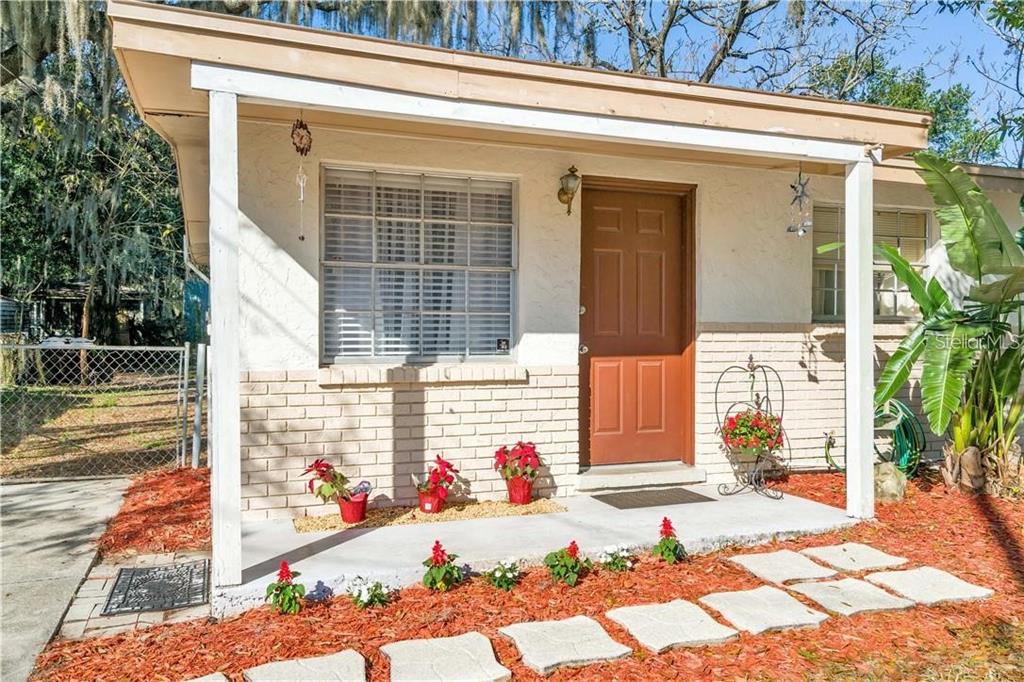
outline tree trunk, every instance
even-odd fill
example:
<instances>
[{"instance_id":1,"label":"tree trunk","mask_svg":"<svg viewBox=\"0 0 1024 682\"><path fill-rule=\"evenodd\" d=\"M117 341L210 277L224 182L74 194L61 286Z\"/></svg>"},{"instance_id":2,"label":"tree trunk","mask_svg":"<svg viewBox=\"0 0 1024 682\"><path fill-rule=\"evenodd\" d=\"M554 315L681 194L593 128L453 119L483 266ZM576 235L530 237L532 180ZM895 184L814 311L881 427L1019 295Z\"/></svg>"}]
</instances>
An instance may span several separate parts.
<instances>
[{"instance_id":1,"label":"tree trunk","mask_svg":"<svg viewBox=\"0 0 1024 682\"><path fill-rule=\"evenodd\" d=\"M97 276L95 272L91 276L83 304L81 320L81 337L84 339L89 339L93 302ZM87 350L81 349L79 359L80 381L83 385L88 382L89 370L89 366Z\"/></svg>"}]
</instances>

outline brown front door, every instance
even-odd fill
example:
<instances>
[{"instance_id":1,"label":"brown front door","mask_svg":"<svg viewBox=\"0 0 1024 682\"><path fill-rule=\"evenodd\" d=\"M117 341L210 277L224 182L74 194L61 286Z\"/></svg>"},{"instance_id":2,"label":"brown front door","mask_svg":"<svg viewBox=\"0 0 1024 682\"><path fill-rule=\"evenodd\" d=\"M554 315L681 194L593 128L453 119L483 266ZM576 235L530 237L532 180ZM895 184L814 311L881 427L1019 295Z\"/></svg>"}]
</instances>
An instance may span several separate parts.
<instances>
[{"instance_id":1,"label":"brown front door","mask_svg":"<svg viewBox=\"0 0 1024 682\"><path fill-rule=\"evenodd\" d=\"M676 460L693 463L693 323L692 229L689 194L680 189L669 193L610 180L585 182L582 199L581 319L581 449L584 462L591 465Z\"/></svg>"}]
</instances>

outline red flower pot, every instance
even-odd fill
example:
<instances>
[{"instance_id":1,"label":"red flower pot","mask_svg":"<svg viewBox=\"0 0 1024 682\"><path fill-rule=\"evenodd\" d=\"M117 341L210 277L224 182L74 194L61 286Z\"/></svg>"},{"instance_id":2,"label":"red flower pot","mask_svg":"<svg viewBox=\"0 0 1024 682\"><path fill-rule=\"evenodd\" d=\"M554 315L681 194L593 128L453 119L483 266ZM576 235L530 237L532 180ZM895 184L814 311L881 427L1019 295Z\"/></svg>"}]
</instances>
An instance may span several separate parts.
<instances>
[{"instance_id":1,"label":"red flower pot","mask_svg":"<svg viewBox=\"0 0 1024 682\"><path fill-rule=\"evenodd\" d=\"M338 502L340 509L341 516L344 522L350 524L359 523L365 520L367 501L367 493L360 493L352 496L347 500L339 497Z\"/></svg>"},{"instance_id":2,"label":"red flower pot","mask_svg":"<svg viewBox=\"0 0 1024 682\"><path fill-rule=\"evenodd\" d=\"M527 478L518 476L506 480L509 503L514 504L522 505L529 504L532 500L532 487L533 481Z\"/></svg>"},{"instance_id":3,"label":"red flower pot","mask_svg":"<svg viewBox=\"0 0 1024 682\"><path fill-rule=\"evenodd\" d=\"M419 508L421 512L430 514L442 512L445 500L437 495L435 491L418 491L419 503Z\"/></svg>"}]
</instances>

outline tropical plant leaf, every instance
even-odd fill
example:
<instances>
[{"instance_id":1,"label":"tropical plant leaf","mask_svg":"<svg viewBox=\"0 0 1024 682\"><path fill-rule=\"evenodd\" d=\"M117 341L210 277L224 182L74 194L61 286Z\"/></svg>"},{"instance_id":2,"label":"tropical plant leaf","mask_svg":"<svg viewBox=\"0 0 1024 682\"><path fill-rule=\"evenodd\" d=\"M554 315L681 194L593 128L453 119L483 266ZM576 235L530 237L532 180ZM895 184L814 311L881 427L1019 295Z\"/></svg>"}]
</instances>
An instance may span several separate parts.
<instances>
[{"instance_id":1,"label":"tropical plant leaf","mask_svg":"<svg viewBox=\"0 0 1024 682\"><path fill-rule=\"evenodd\" d=\"M1024 292L1024 267L1014 268L1011 275L992 282L972 286L967 298L978 302L990 304L998 304L1011 299Z\"/></svg>"},{"instance_id":2,"label":"tropical plant leaf","mask_svg":"<svg viewBox=\"0 0 1024 682\"><path fill-rule=\"evenodd\" d=\"M897 249L888 244L879 244L875 246L875 254L888 261L897 279L906 285L912 298L919 306L924 317L930 316L937 304L932 298L925 280L913 267L906 258L901 255Z\"/></svg>"},{"instance_id":3,"label":"tropical plant leaf","mask_svg":"<svg viewBox=\"0 0 1024 682\"><path fill-rule=\"evenodd\" d=\"M995 268L1011 265L1024 265L1024 254L995 208L966 172L958 166L930 152L917 152L914 157L920 168L919 172L936 204L936 214L950 263L958 271L979 280Z\"/></svg>"},{"instance_id":4,"label":"tropical plant leaf","mask_svg":"<svg viewBox=\"0 0 1024 682\"><path fill-rule=\"evenodd\" d=\"M903 339L886 363L876 383L874 398L874 402L876 409L892 399L908 380L911 370L924 349L926 325L922 321Z\"/></svg>"},{"instance_id":5,"label":"tropical plant leaf","mask_svg":"<svg viewBox=\"0 0 1024 682\"><path fill-rule=\"evenodd\" d=\"M972 367L975 351L969 343L970 339L985 334L987 329L957 325L948 330L930 330L926 333L921 381L922 406L934 435L944 436L954 412L958 410L968 375Z\"/></svg>"},{"instance_id":6,"label":"tropical plant leaf","mask_svg":"<svg viewBox=\"0 0 1024 682\"><path fill-rule=\"evenodd\" d=\"M1015 343L1005 350L996 363L993 372L997 392L1004 399L1014 396L1018 390L1020 383L1022 371L1022 353L1024 346Z\"/></svg>"}]
</instances>

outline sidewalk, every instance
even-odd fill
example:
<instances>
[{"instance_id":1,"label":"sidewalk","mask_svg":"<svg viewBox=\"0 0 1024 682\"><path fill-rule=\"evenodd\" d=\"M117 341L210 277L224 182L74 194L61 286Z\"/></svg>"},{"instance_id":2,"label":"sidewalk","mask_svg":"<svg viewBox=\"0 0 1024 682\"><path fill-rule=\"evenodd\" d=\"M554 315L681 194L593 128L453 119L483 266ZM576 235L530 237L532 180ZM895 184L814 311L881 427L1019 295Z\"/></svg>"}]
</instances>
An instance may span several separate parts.
<instances>
[{"instance_id":1,"label":"sidewalk","mask_svg":"<svg viewBox=\"0 0 1024 682\"><path fill-rule=\"evenodd\" d=\"M43 483L5 484L0 488L2 511L0 550L2 557L2 656L0 660L0 677L6 682L23 682L31 673L36 657L53 635L79 585L86 575L95 557L96 543L110 517L115 514L121 503L122 495L129 482L122 479Z\"/></svg>"},{"instance_id":2,"label":"sidewalk","mask_svg":"<svg viewBox=\"0 0 1024 682\"><path fill-rule=\"evenodd\" d=\"M665 515L672 519L680 538L691 553L706 553L726 546L755 544L789 536L822 532L855 524L842 510L791 495L775 501L752 493L722 498L713 485L686 487L690 491L706 497L706 501L633 509L618 509L585 495L557 499L568 511L558 513L299 534L290 520L243 523L243 585L214 592L212 602L214 615L232 614L263 602L266 586L284 559L311 585L320 580L333 589L339 589L355 576L373 577L397 587L420 582L423 571L422 562L436 539L478 571L510 558L538 564L545 554L575 539L583 552L596 555L604 546L623 543L635 547L648 547L657 541L660 522Z\"/></svg>"}]
</instances>

